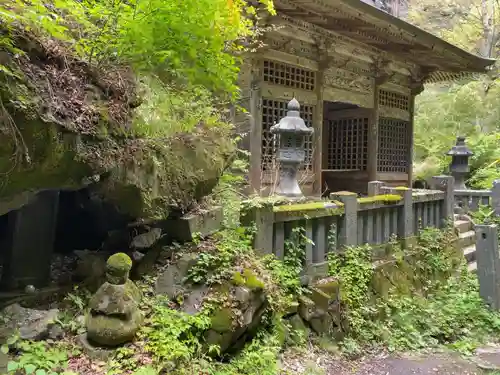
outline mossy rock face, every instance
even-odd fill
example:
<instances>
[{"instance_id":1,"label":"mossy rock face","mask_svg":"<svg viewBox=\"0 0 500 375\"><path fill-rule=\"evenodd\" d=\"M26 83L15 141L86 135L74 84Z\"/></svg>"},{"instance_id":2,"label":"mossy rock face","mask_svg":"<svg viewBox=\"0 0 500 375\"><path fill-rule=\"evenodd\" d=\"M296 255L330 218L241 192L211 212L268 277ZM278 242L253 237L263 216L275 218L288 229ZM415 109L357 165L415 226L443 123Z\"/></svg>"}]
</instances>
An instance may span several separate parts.
<instances>
[{"instance_id":1,"label":"mossy rock face","mask_svg":"<svg viewBox=\"0 0 500 375\"><path fill-rule=\"evenodd\" d=\"M98 187L101 194L122 211L134 217L161 219L167 218L172 208L185 212L203 197L211 193L235 152L231 126L197 126L191 133L158 134L142 135L136 125L138 113L135 109L140 102L136 95L136 79L130 70L120 67L98 71L69 52L54 39L49 44L17 29L14 40L15 47L27 53L16 55L5 52L1 64L15 74L6 74L0 70L0 97L10 120L0 124L0 174L8 176L3 182L0 197L4 207L11 207L10 202L23 193L51 189L79 189L99 179ZM9 33L0 26L2 32Z\"/></svg>"},{"instance_id":2,"label":"mossy rock face","mask_svg":"<svg viewBox=\"0 0 500 375\"><path fill-rule=\"evenodd\" d=\"M233 326L233 313L231 309L227 308L220 308L214 312L211 318L211 326L214 331L221 333L228 332L232 330Z\"/></svg>"}]
</instances>

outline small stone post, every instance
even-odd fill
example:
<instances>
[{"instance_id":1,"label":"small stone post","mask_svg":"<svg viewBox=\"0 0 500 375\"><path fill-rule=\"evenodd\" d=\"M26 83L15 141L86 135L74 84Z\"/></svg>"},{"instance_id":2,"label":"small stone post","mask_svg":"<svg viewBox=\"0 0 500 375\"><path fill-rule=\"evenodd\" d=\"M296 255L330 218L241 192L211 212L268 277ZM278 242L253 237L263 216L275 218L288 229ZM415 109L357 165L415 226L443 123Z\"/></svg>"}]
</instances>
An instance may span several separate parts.
<instances>
[{"instance_id":1,"label":"small stone post","mask_svg":"<svg viewBox=\"0 0 500 375\"><path fill-rule=\"evenodd\" d=\"M262 255L273 254L273 236L274 214L272 206L266 206L262 207L253 209L253 217L255 221L256 227L256 231L254 241L254 248L258 254Z\"/></svg>"},{"instance_id":2,"label":"small stone post","mask_svg":"<svg viewBox=\"0 0 500 375\"><path fill-rule=\"evenodd\" d=\"M456 145L452 147L450 151L448 151L447 155L452 157L449 169L451 174L455 178L454 187L455 190L466 190L467 188L465 184L466 177L470 170L469 165L469 159L474 153L466 146L465 141L465 137L459 136L456 141Z\"/></svg>"},{"instance_id":3,"label":"small stone post","mask_svg":"<svg viewBox=\"0 0 500 375\"><path fill-rule=\"evenodd\" d=\"M339 192L330 194L330 199L339 201L344 204L344 215L340 217L340 224L338 230L338 242L339 248L349 246L354 246L358 245L357 240L357 219L358 221L357 213L358 209L357 194L350 192Z\"/></svg>"},{"instance_id":4,"label":"small stone post","mask_svg":"<svg viewBox=\"0 0 500 375\"><path fill-rule=\"evenodd\" d=\"M454 219L454 177L450 176L436 176L432 178L431 185L432 189L436 190L440 190L444 192L445 196L442 209L442 216L441 225L445 226L449 221Z\"/></svg>"},{"instance_id":5,"label":"small stone post","mask_svg":"<svg viewBox=\"0 0 500 375\"><path fill-rule=\"evenodd\" d=\"M500 180L495 180L492 185L491 194L491 205L493 209L495 217L496 216L500 216Z\"/></svg>"},{"instance_id":6,"label":"small stone post","mask_svg":"<svg viewBox=\"0 0 500 375\"><path fill-rule=\"evenodd\" d=\"M476 251L477 273L479 284L480 294L484 301L494 310L500 310L500 263L498 245L498 229L496 225L475 225L476 237Z\"/></svg>"},{"instance_id":7,"label":"small stone post","mask_svg":"<svg viewBox=\"0 0 500 375\"><path fill-rule=\"evenodd\" d=\"M368 182L368 196L376 196L381 194L382 193L382 189L384 186L385 185L384 182L378 181L370 181L372 182Z\"/></svg>"},{"instance_id":8,"label":"small stone post","mask_svg":"<svg viewBox=\"0 0 500 375\"><path fill-rule=\"evenodd\" d=\"M280 162L280 169L279 180L276 192L279 195L290 197L301 197L303 194L298 184L297 175L299 166L305 159L305 137L313 133L313 129L306 126L304 121L299 115L300 107L299 102L294 98L288 104L288 109L286 117L282 118L279 123L271 127L270 133L278 135L279 141L277 160Z\"/></svg>"}]
</instances>

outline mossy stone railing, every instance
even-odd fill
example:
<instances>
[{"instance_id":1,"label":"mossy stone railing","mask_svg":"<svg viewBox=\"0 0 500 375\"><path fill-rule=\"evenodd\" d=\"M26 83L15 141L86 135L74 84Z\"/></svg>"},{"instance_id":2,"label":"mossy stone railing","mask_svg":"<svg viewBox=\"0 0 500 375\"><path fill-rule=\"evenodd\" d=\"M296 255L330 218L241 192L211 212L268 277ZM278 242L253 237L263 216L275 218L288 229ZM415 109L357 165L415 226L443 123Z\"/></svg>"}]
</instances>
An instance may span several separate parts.
<instances>
[{"instance_id":1,"label":"mossy stone railing","mask_svg":"<svg viewBox=\"0 0 500 375\"><path fill-rule=\"evenodd\" d=\"M280 259L284 258L286 241L290 239L295 228L302 228L306 239L305 272L320 275L326 273L326 256L329 251L340 251L344 246L371 245L381 245L390 241L394 238L405 240L413 238L423 227L443 227L453 215L453 177L444 176L435 178L435 190L419 190L414 192L407 188L389 188L378 182L369 182L369 196L360 198L353 192L338 192L331 194L328 200L313 200L307 201L279 200L281 201L263 200L258 205L250 206L243 214L243 224L255 223L256 227L254 247L263 254L274 254Z\"/></svg>"}]
</instances>

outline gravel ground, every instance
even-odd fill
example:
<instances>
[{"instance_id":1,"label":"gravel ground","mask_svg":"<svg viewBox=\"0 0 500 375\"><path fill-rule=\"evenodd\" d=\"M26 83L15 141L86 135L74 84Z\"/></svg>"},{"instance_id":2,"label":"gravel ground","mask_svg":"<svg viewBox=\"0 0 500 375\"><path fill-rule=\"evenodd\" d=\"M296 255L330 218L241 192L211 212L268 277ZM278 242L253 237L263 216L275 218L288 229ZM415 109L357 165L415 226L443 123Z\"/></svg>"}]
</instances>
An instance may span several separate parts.
<instances>
[{"instance_id":1,"label":"gravel ground","mask_svg":"<svg viewBox=\"0 0 500 375\"><path fill-rule=\"evenodd\" d=\"M461 358L457 355L444 353L431 353L419 355L404 355L374 354L352 361L340 358L334 354L311 348L300 352L292 351L285 352L281 359L282 375L389 375L481 375L486 374L474 361Z\"/></svg>"}]
</instances>

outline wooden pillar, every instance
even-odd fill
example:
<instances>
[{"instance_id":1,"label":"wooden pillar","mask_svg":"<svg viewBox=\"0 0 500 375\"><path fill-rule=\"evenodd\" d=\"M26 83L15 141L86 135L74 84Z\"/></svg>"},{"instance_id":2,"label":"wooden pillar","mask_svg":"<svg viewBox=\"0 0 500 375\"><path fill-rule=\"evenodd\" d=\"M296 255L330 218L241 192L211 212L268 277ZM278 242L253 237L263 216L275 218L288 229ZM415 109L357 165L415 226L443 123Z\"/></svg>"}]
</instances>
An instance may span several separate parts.
<instances>
[{"instance_id":1,"label":"wooden pillar","mask_svg":"<svg viewBox=\"0 0 500 375\"><path fill-rule=\"evenodd\" d=\"M419 80L417 81L413 81L411 85L411 91L409 105L409 113L410 117L409 128L409 144L410 146L408 152L408 186L410 187L412 186L413 172L413 162L414 140L414 119L415 99L417 95L423 91L423 83Z\"/></svg>"},{"instance_id":2,"label":"wooden pillar","mask_svg":"<svg viewBox=\"0 0 500 375\"><path fill-rule=\"evenodd\" d=\"M314 195L320 195L322 192L322 171L323 149L323 119L324 117L323 88L325 68L321 66L317 74L316 85L317 105L316 103L313 119L314 119L313 128L314 126L313 143L313 170L314 174L313 191Z\"/></svg>"},{"instance_id":3,"label":"wooden pillar","mask_svg":"<svg viewBox=\"0 0 500 375\"><path fill-rule=\"evenodd\" d=\"M367 154L367 163L368 181L373 181L377 180L378 154L378 133L379 111L378 109L379 105L379 88L380 84L378 79L375 77L373 88L374 86L373 107L373 112L371 121L369 125L368 133Z\"/></svg>"},{"instance_id":4,"label":"wooden pillar","mask_svg":"<svg viewBox=\"0 0 500 375\"><path fill-rule=\"evenodd\" d=\"M261 85L260 87L261 79L261 62L260 58L255 57L252 62L252 72L250 94L250 103L249 107L250 117L250 172L249 170L250 186L253 193L260 194L261 186L261 175L262 153L262 108Z\"/></svg>"}]
</instances>

